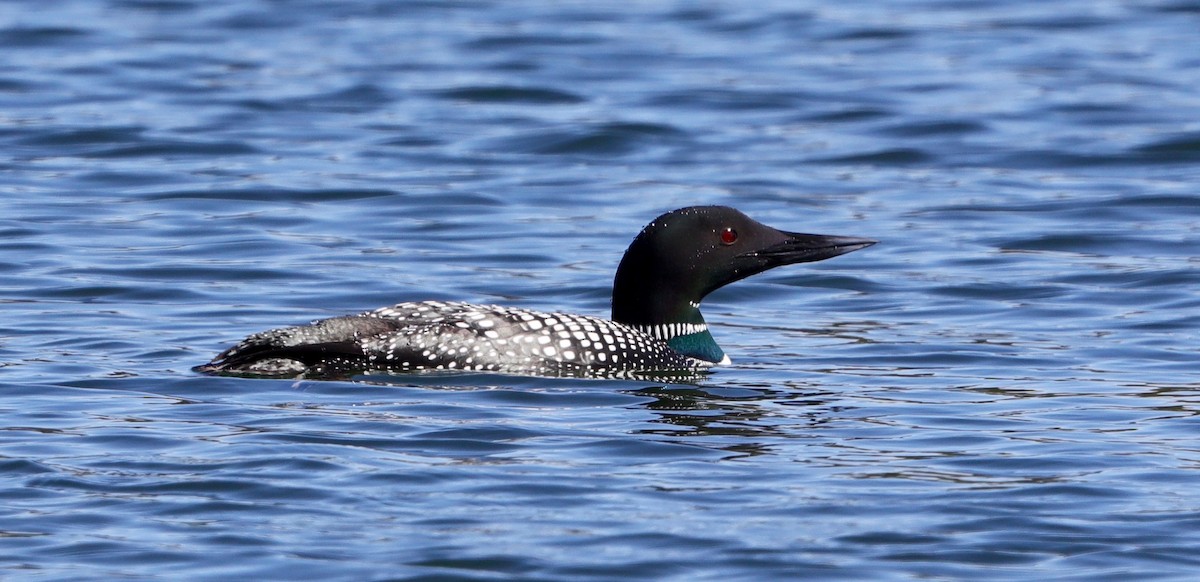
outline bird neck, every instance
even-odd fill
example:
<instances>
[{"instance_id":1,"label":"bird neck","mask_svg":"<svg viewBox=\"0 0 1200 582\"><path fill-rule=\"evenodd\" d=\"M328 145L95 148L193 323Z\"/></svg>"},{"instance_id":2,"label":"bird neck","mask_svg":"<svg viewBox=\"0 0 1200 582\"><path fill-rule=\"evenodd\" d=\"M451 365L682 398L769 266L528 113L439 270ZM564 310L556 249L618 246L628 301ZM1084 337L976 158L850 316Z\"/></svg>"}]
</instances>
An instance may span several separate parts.
<instances>
[{"instance_id":1,"label":"bird neck","mask_svg":"<svg viewBox=\"0 0 1200 582\"><path fill-rule=\"evenodd\" d=\"M718 363L725 360L725 355L712 337L698 306L704 294L699 284L689 284L679 272L671 273L664 268L675 257L661 257L639 236L630 246L619 265L614 280L612 296L612 320L635 328L665 342L673 349L687 356L708 362Z\"/></svg>"},{"instance_id":2,"label":"bird neck","mask_svg":"<svg viewBox=\"0 0 1200 582\"><path fill-rule=\"evenodd\" d=\"M665 293L631 296L628 288L614 287L612 317L614 321L630 326L667 343L671 348L684 355L708 362L718 363L724 361L726 356L711 335L697 303L673 297Z\"/></svg>"}]
</instances>

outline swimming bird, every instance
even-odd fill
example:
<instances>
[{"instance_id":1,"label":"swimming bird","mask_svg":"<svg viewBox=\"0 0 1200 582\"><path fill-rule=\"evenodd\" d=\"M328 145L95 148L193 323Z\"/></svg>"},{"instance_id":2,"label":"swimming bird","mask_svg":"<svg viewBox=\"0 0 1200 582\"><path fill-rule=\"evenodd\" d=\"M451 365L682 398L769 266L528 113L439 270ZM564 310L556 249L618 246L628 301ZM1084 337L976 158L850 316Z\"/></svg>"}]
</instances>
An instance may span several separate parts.
<instances>
[{"instance_id":1,"label":"swimming bird","mask_svg":"<svg viewBox=\"0 0 1200 582\"><path fill-rule=\"evenodd\" d=\"M782 265L823 260L871 246L877 241L863 238L796 233L778 230L751 219L736 209L719 206L695 206L664 213L646 226L630 244L617 268L613 284L611 320L590 316L490 305L436 301L408 302L352 315L317 320L307 325L274 329L251 335L194 370L207 374L284 378L344 378L363 373L397 373L437 370L460 370L558 377L649 377L674 374L695 374L730 360L714 340L698 306L706 295L728 284Z\"/></svg>"}]
</instances>

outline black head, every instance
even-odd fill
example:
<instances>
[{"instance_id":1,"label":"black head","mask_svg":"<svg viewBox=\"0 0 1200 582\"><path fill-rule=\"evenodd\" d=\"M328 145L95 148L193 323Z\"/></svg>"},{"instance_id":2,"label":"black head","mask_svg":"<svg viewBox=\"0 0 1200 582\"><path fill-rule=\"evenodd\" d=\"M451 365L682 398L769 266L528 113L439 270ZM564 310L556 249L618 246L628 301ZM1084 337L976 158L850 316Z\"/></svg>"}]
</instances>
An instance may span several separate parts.
<instances>
[{"instance_id":1,"label":"black head","mask_svg":"<svg viewBox=\"0 0 1200 582\"><path fill-rule=\"evenodd\" d=\"M707 294L725 285L781 265L823 260L870 246L876 242L869 239L796 233L781 231L757 222L732 207L702 206L685 208L664 214L645 227L628 248L617 270L613 290L612 317L614 321L634 325L654 325L667 323L702 322L697 306Z\"/></svg>"}]
</instances>

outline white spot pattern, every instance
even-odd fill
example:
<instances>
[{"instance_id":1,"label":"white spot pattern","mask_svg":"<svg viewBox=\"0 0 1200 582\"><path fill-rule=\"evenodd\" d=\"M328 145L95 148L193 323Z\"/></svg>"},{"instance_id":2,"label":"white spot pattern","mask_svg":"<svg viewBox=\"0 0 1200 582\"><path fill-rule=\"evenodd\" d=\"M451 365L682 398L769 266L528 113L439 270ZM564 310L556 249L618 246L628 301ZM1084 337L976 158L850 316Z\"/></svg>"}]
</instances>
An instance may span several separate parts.
<instances>
[{"instance_id":1,"label":"white spot pattern","mask_svg":"<svg viewBox=\"0 0 1200 582\"><path fill-rule=\"evenodd\" d=\"M319 362L306 365L293 359L259 359L245 366L245 372L273 375L311 376L359 373L372 371L393 372L420 370L462 369L548 376L619 377L638 372L695 372L716 364L685 356L670 348L664 341L675 335L705 331L704 324L682 324L637 328L594 317L561 313L547 313L502 306L432 301L413 303L403 303L352 316L317 321L310 325L273 330L253 335L224 354L227 360L236 357L240 350L269 346L338 346L325 352Z\"/></svg>"}]
</instances>

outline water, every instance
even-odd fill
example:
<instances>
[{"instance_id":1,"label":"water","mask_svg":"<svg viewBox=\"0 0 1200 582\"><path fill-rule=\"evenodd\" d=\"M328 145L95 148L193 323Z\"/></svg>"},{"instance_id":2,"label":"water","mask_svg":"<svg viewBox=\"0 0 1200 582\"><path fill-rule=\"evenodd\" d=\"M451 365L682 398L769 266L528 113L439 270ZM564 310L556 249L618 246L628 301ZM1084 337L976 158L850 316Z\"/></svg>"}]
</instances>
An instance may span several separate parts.
<instances>
[{"instance_id":1,"label":"water","mask_svg":"<svg viewBox=\"0 0 1200 582\"><path fill-rule=\"evenodd\" d=\"M635 580L912 579L1075 580L1192 579L1200 568L1200 448L1197 444L1200 247L1200 4L1188 0L1112 1L568 3L114 0L4 3L0 11L0 291L5 314L0 332L0 568L5 579ZM605 315L612 271L629 239L658 212L696 203L730 204L778 228L879 238L881 245L819 264L786 267L718 291L704 312L734 364L696 385L464 375L365 378L356 382L273 381L202 377L188 371L248 332L410 300L445 298Z\"/></svg>"}]
</instances>

